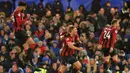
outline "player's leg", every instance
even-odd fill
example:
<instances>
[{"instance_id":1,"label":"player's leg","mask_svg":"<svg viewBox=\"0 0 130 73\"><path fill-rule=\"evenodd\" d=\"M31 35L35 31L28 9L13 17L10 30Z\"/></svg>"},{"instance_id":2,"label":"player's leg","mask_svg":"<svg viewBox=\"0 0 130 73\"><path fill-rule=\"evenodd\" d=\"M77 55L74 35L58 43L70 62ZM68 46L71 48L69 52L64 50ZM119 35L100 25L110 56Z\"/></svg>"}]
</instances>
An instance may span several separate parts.
<instances>
[{"instance_id":1,"label":"player's leg","mask_svg":"<svg viewBox=\"0 0 130 73\"><path fill-rule=\"evenodd\" d=\"M69 59L69 61L72 65L73 63L73 68L72 73L77 73L79 70L80 72L80 70L82 66L81 64L75 57L71 56Z\"/></svg>"},{"instance_id":2,"label":"player's leg","mask_svg":"<svg viewBox=\"0 0 130 73\"><path fill-rule=\"evenodd\" d=\"M28 36L26 32L22 30L17 31L20 33L16 34L21 37L19 38L18 38L24 48L24 49L26 53L29 48L34 49L36 45L32 38Z\"/></svg>"},{"instance_id":3,"label":"player's leg","mask_svg":"<svg viewBox=\"0 0 130 73\"><path fill-rule=\"evenodd\" d=\"M73 65L76 71L75 72L77 73L79 70L80 72L80 70L82 66L80 62L78 61L73 64Z\"/></svg>"},{"instance_id":4,"label":"player's leg","mask_svg":"<svg viewBox=\"0 0 130 73\"><path fill-rule=\"evenodd\" d=\"M27 43L30 44L35 44L34 40L30 37L27 39Z\"/></svg>"},{"instance_id":5,"label":"player's leg","mask_svg":"<svg viewBox=\"0 0 130 73\"><path fill-rule=\"evenodd\" d=\"M107 70L108 68L108 67L110 60L109 49L108 48L104 48L103 50L104 56L103 61L104 59L104 69Z\"/></svg>"},{"instance_id":6,"label":"player's leg","mask_svg":"<svg viewBox=\"0 0 130 73\"><path fill-rule=\"evenodd\" d=\"M29 47L27 43L25 43L21 46L23 46L25 52L27 53Z\"/></svg>"},{"instance_id":7,"label":"player's leg","mask_svg":"<svg viewBox=\"0 0 130 73\"><path fill-rule=\"evenodd\" d=\"M64 73L67 68L67 66L66 66L62 64L62 66L61 64L59 68L58 69L58 73Z\"/></svg>"},{"instance_id":8,"label":"player's leg","mask_svg":"<svg viewBox=\"0 0 130 73\"><path fill-rule=\"evenodd\" d=\"M30 37L28 35L25 31L21 31L22 38L23 42L23 45L24 49L28 50L26 49L29 48L34 49L36 45L33 39Z\"/></svg>"},{"instance_id":9,"label":"player's leg","mask_svg":"<svg viewBox=\"0 0 130 73\"><path fill-rule=\"evenodd\" d=\"M26 41L30 48L33 49L37 46L36 45L34 41L31 37L28 37L27 41Z\"/></svg>"},{"instance_id":10,"label":"player's leg","mask_svg":"<svg viewBox=\"0 0 130 73\"><path fill-rule=\"evenodd\" d=\"M64 73L67 68L67 66L68 58L66 57L61 57L61 64L59 68L58 69L58 73Z\"/></svg>"},{"instance_id":11,"label":"player's leg","mask_svg":"<svg viewBox=\"0 0 130 73\"><path fill-rule=\"evenodd\" d=\"M118 54L118 52L115 48L111 54L112 58L112 65L113 71L115 69L116 65L119 61Z\"/></svg>"}]
</instances>

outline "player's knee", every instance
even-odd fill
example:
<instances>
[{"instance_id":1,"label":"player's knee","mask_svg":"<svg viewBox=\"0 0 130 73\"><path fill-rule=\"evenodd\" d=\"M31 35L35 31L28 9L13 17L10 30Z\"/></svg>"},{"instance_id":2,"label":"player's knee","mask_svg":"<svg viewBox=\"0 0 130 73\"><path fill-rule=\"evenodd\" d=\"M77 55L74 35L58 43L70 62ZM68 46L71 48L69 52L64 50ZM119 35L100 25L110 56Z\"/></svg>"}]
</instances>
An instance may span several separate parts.
<instances>
[{"instance_id":1,"label":"player's knee","mask_svg":"<svg viewBox=\"0 0 130 73\"><path fill-rule=\"evenodd\" d=\"M82 67L81 63L78 61L79 62L75 63L75 66L76 70L80 70Z\"/></svg>"},{"instance_id":2,"label":"player's knee","mask_svg":"<svg viewBox=\"0 0 130 73\"><path fill-rule=\"evenodd\" d=\"M58 70L58 73L63 73L63 71L62 70Z\"/></svg>"},{"instance_id":3,"label":"player's knee","mask_svg":"<svg viewBox=\"0 0 130 73\"><path fill-rule=\"evenodd\" d=\"M81 63L79 63L78 68L79 69L83 68L82 67Z\"/></svg>"},{"instance_id":4,"label":"player's knee","mask_svg":"<svg viewBox=\"0 0 130 73\"><path fill-rule=\"evenodd\" d=\"M62 65L58 68L58 73L64 73L66 69L66 66Z\"/></svg>"},{"instance_id":5,"label":"player's knee","mask_svg":"<svg viewBox=\"0 0 130 73\"><path fill-rule=\"evenodd\" d=\"M62 71L60 70L58 70L58 73L62 73Z\"/></svg>"},{"instance_id":6,"label":"player's knee","mask_svg":"<svg viewBox=\"0 0 130 73\"><path fill-rule=\"evenodd\" d=\"M35 43L31 37L30 36L27 40L28 44L35 44Z\"/></svg>"}]
</instances>

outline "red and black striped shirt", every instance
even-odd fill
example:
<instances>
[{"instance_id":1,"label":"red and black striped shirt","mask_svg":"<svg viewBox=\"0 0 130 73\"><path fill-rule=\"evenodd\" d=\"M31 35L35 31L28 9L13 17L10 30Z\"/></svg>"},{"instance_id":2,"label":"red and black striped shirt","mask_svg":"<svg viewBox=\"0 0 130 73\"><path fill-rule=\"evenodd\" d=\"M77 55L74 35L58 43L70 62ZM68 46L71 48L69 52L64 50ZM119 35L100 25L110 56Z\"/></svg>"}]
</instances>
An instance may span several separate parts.
<instances>
[{"instance_id":1,"label":"red and black striped shirt","mask_svg":"<svg viewBox=\"0 0 130 73\"><path fill-rule=\"evenodd\" d=\"M116 43L116 36L118 32L119 31L115 28L111 26L107 26L109 27L104 28L100 36L99 43L101 46L102 44L102 48L114 48L114 44Z\"/></svg>"},{"instance_id":2,"label":"red and black striped shirt","mask_svg":"<svg viewBox=\"0 0 130 73\"><path fill-rule=\"evenodd\" d=\"M79 38L78 33L77 35L73 37L69 36L64 38L63 44L62 48L63 47L61 52L61 56L73 56L71 55L75 54L75 50L71 48L68 47L68 45L70 42L74 44L78 39Z\"/></svg>"},{"instance_id":3,"label":"red and black striped shirt","mask_svg":"<svg viewBox=\"0 0 130 73\"><path fill-rule=\"evenodd\" d=\"M22 27L25 22L26 22L27 18L23 19L23 18L22 14L20 10L16 10L18 11L15 11L13 15L15 20L14 24L13 22L14 27L14 31L23 30L25 28Z\"/></svg>"}]
</instances>

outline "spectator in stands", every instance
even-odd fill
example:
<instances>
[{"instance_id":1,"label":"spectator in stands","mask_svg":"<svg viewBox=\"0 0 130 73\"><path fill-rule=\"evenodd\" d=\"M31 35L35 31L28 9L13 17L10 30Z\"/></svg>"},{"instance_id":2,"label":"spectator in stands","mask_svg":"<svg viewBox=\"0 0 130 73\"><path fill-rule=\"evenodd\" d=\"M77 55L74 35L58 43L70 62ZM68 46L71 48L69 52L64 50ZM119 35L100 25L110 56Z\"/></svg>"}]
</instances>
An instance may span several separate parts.
<instances>
[{"instance_id":1,"label":"spectator in stands","mask_svg":"<svg viewBox=\"0 0 130 73\"><path fill-rule=\"evenodd\" d=\"M104 6L105 14L106 17L108 17L110 13L111 4L110 1L107 1Z\"/></svg>"},{"instance_id":2,"label":"spectator in stands","mask_svg":"<svg viewBox=\"0 0 130 73\"><path fill-rule=\"evenodd\" d=\"M52 7L50 3L47 3L45 6L45 12L50 11L52 11Z\"/></svg>"},{"instance_id":3,"label":"spectator in stands","mask_svg":"<svg viewBox=\"0 0 130 73\"><path fill-rule=\"evenodd\" d=\"M57 63L53 63L51 68L48 73L57 73L58 71L58 65L57 67L58 64Z\"/></svg>"},{"instance_id":4,"label":"spectator in stands","mask_svg":"<svg viewBox=\"0 0 130 73\"><path fill-rule=\"evenodd\" d=\"M38 10L37 8L38 12L37 10L39 17L41 17L45 15L45 12L42 1L40 1L42 2L38 4Z\"/></svg>"},{"instance_id":5,"label":"spectator in stands","mask_svg":"<svg viewBox=\"0 0 130 73\"><path fill-rule=\"evenodd\" d=\"M39 72L43 73L47 73L48 72L46 68L47 68L47 65L44 63L40 63L38 69L35 70L34 73L41 73Z\"/></svg>"},{"instance_id":6,"label":"spectator in stands","mask_svg":"<svg viewBox=\"0 0 130 73\"><path fill-rule=\"evenodd\" d=\"M75 20L76 17L80 17L84 18L84 16L82 12L79 11L81 10L76 10L74 13L73 19L74 18Z\"/></svg>"},{"instance_id":7,"label":"spectator in stands","mask_svg":"<svg viewBox=\"0 0 130 73\"><path fill-rule=\"evenodd\" d=\"M86 21L82 21L79 25L79 32L81 33L85 33L87 36L89 34L89 30L88 23Z\"/></svg>"},{"instance_id":8,"label":"spectator in stands","mask_svg":"<svg viewBox=\"0 0 130 73\"><path fill-rule=\"evenodd\" d=\"M128 58L128 65L130 69L130 58Z\"/></svg>"},{"instance_id":9,"label":"spectator in stands","mask_svg":"<svg viewBox=\"0 0 130 73\"><path fill-rule=\"evenodd\" d=\"M114 18L115 20L115 12L116 12L114 8L111 8L109 12L111 13L107 16L107 18L108 22L106 23L111 24L111 22Z\"/></svg>"},{"instance_id":10,"label":"spectator in stands","mask_svg":"<svg viewBox=\"0 0 130 73\"><path fill-rule=\"evenodd\" d=\"M48 20L52 20L53 16L52 18L52 11L48 10L45 15L45 16Z\"/></svg>"},{"instance_id":11,"label":"spectator in stands","mask_svg":"<svg viewBox=\"0 0 130 73\"><path fill-rule=\"evenodd\" d=\"M57 58L60 56L59 52L60 48L58 46L58 41L53 41L52 46L50 48L54 53Z\"/></svg>"},{"instance_id":12,"label":"spectator in stands","mask_svg":"<svg viewBox=\"0 0 130 73\"><path fill-rule=\"evenodd\" d=\"M49 46L48 45L47 40L43 40L43 45L45 48L45 49L49 50Z\"/></svg>"},{"instance_id":13,"label":"spectator in stands","mask_svg":"<svg viewBox=\"0 0 130 73\"><path fill-rule=\"evenodd\" d=\"M12 3L10 1L6 0L5 0L1 2L1 6L0 7L1 7L1 11L4 12L5 12L6 16L9 17L12 11Z\"/></svg>"},{"instance_id":14,"label":"spectator in stands","mask_svg":"<svg viewBox=\"0 0 130 73\"><path fill-rule=\"evenodd\" d=\"M121 33L120 31L120 33L121 37L125 37L123 35L127 34L126 33L126 29L128 26L128 19L126 18L124 18L120 24Z\"/></svg>"},{"instance_id":15,"label":"spectator in stands","mask_svg":"<svg viewBox=\"0 0 130 73\"><path fill-rule=\"evenodd\" d=\"M4 68L1 64L0 67L0 73L5 73Z\"/></svg>"},{"instance_id":16,"label":"spectator in stands","mask_svg":"<svg viewBox=\"0 0 130 73\"><path fill-rule=\"evenodd\" d=\"M71 22L72 20L71 21L72 15L68 13L66 13L64 17L65 23L67 24Z\"/></svg>"},{"instance_id":17,"label":"spectator in stands","mask_svg":"<svg viewBox=\"0 0 130 73\"><path fill-rule=\"evenodd\" d=\"M84 6L85 5L81 5L79 6L79 10L83 15L83 17L84 15L86 19L86 17L87 11Z\"/></svg>"},{"instance_id":18,"label":"spectator in stands","mask_svg":"<svg viewBox=\"0 0 130 73\"><path fill-rule=\"evenodd\" d=\"M0 35L3 45L4 43L4 39L5 31L4 30L0 30Z\"/></svg>"},{"instance_id":19,"label":"spectator in stands","mask_svg":"<svg viewBox=\"0 0 130 73\"><path fill-rule=\"evenodd\" d=\"M33 52L33 57L30 61L30 64L35 68L37 68L39 63L38 57L39 59L40 56L38 54L39 51L37 50Z\"/></svg>"},{"instance_id":20,"label":"spectator in stands","mask_svg":"<svg viewBox=\"0 0 130 73\"><path fill-rule=\"evenodd\" d=\"M91 10L94 12L98 13L98 11L99 11L101 7L100 2L102 0L93 0Z\"/></svg>"},{"instance_id":21,"label":"spectator in stands","mask_svg":"<svg viewBox=\"0 0 130 73\"><path fill-rule=\"evenodd\" d=\"M60 37L59 33L55 33L54 38L55 36L54 41L57 41L57 44L58 48L61 48L61 43L63 42L60 41Z\"/></svg>"},{"instance_id":22,"label":"spectator in stands","mask_svg":"<svg viewBox=\"0 0 130 73\"><path fill-rule=\"evenodd\" d=\"M99 66L98 68L98 72L96 73L104 73L104 67L103 66Z\"/></svg>"},{"instance_id":23,"label":"spectator in stands","mask_svg":"<svg viewBox=\"0 0 130 73\"><path fill-rule=\"evenodd\" d=\"M38 6L41 5L44 9L43 5L43 1L45 0L40 0L39 4L38 2Z\"/></svg>"},{"instance_id":24,"label":"spectator in stands","mask_svg":"<svg viewBox=\"0 0 130 73\"><path fill-rule=\"evenodd\" d=\"M120 66L116 65L115 73L121 73Z\"/></svg>"},{"instance_id":25,"label":"spectator in stands","mask_svg":"<svg viewBox=\"0 0 130 73\"><path fill-rule=\"evenodd\" d=\"M6 14L4 12L0 12L0 30L4 30L3 29L6 24L6 20L5 22L6 18Z\"/></svg>"},{"instance_id":26,"label":"spectator in stands","mask_svg":"<svg viewBox=\"0 0 130 73\"><path fill-rule=\"evenodd\" d=\"M127 61L124 59L120 62L122 62L120 68L122 72L127 64Z\"/></svg>"},{"instance_id":27,"label":"spectator in stands","mask_svg":"<svg viewBox=\"0 0 130 73\"><path fill-rule=\"evenodd\" d=\"M82 42L84 49L86 49L87 51L88 47L87 49L88 45L87 46L88 42L88 38L86 34L85 33L81 33L80 38L80 39Z\"/></svg>"},{"instance_id":28,"label":"spectator in stands","mask_svg":"<svg viewBox=\"0 0 130 73\"><path fill-rule=\"evenodd\" d=\"M29 64L27 67L26 65L25 72L26 73L33 73L33 69Z\"/></svg>"},{"instance_id":29,"label":"spectator in stands","mask_svg":"<svg viewBox=\"0 0 130 73\"><path fill-rule=\"evenodd\" d=\"M105 9L104 8L100 8L99 13L98 11L97 18L98 18L97 21L97 25L95 25L96 32L99 32L100 35L102 29L106 26L107 22L107 19L104 14L105 13Z\"/></svg>"},{"instance_id":30,"label":"spectator in stands","mask_svg":"<svg viewBox=\"0 0 130 73\"><path fill-rule=\"evenodd\" d=\"M38 47L41 51L40 55L42 55L49 49L47 49L43 46L43 42L41 41L38 42Z\"/></svg>"},{"instance_id":31,"label":"spectator in stands","mask_svg":"<svg viewBox=\"0 0 130 73\"><path fill-rule=\"evenodd\" d=\"M87 23L89 30L89 32L94 32L95 31L94 28L94 24L93 24L91 19L89 19L88 18Z\"/></svg>"},{"instance_id":32,"label":"spectator in stands","mask_svg":"<svg viewBox=\"0 0 130 73\"><path fill-rule=\"evenodd\" d=\"M63 14L63 6L61 2L59 1L61 0L54 0L54 5L53 3L54 11L54 15L58 13L58 15L59 13L61 17Z\"/></svg>"},{"instance_id":33,"label":"spectator in stands","mask_svg":"<svg viewBox=\"0 0 130 73\"><path fill-rule=\"evenodd\" d=\"M92 32L90 32L89 35L89 40L93 40L96 41L95 36L96 35Z\"/></svg>"},{"instance_id":34,"label":"spectator in stands","mask_svg":"<svg viewBox=\"0 0 130 73\"><path fill-rule=\"evenodd\" d=\"M8 56L8 48L7 50L6 45L2 45L0 51L0 55L3 55L6 59Z\"/></svg>"},{"instance_id":35,"label":"spectator in stands","mask_svg":"<svg viewBox=\"0 0 130 73\"><path fill-rule=\"evenodd\" d=\"M12 66L13 67L9 69L8 73L24 73L23 69L19 67L15 62Z\"/></svg>"},{"instance_id":36,"label":"spectator in stands","mask_svg":"<svg viewBox=\"0 0 130 73\"><path fill-rule=\"evenodd\" d=\"M44 27L42 23L38 23L42 25L38 25L38 30L36 30L34 34L41 40L45 39L44 38L45 30L44 32Z\"/></svg>"},{"instance_id":37,"label":"spectator in stands","mask_svg":"<svg viewBox=\"0 0 130 73\"><path fill-rule=\"evenodd\" d=\"M35 2L33 2L30 7L30 14L37 14L37 7Z\"/></svg>"},{"instance_id":38,"label":"spectator in stands","mask_svg":"<svg viewBox=\"0 0 130 73\"><path fill-rule=\"evenodd\" d=\"M122 16L122 18L127 18L128 16L129 10L127 2L124 2L123 7L121 10Z\"/></svg>"},{"instance_id":39,"label":"spectator in stands","mask_svg":"<svg viewBox=\"0 0 130 73\"><path fill-rule=\"evenodd\" d=\"M130 73L130 72L129 68L130 69L127 65L123 68L125 69L121 72L124 73Z\"/></svg>"},{"instance_id":40,"label":"spectator in stands","mask_svg":"<svg viewBox=\"0 0 130 73\"><path fill-rule=\"evenodd\" d=\"M96 73L97 71L97 66L94 58L90 58L89 62L87 66L87 73Z\"/></svg>"}]
</instances>

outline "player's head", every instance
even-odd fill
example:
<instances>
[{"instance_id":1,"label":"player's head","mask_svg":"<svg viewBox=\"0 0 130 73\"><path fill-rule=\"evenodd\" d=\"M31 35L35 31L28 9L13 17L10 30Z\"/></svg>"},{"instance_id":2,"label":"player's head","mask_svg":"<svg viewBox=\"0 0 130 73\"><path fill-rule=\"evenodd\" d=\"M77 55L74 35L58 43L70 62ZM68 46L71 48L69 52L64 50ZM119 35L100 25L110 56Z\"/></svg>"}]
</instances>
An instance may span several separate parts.
<instances>
[{"instance_id":1,"label":"player's head","mask_svg":"<svg viewBox=\"0 0 130 73\"><path fill-rule=\"evenodd\" d=\"M69 28L69 34L74 35L78 34L77 33L77 28L72 26L70 27Z\"/></svg>"},{"instance_id":2,"label":"player's head","mask_svg":"<svg viewBox=\"0 0 130 73\"><path fill-rule=\"evenodd\" d=\"M120 27L119 26L119 21L116 19L114 19L111 23L111 25L115 27L116 28Z\"/></svg>"},{"instance_id":3,"label":"player's head","mask_svg":"<svg viewBox=\"0 0 130 73\"><path fill-rule=\"evenodd\" d=\"M17 9L20 10L26 10L27 4L24 2L19 2Z\"/></svg>"}]
</instances>

